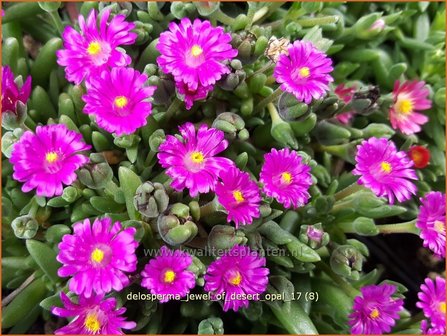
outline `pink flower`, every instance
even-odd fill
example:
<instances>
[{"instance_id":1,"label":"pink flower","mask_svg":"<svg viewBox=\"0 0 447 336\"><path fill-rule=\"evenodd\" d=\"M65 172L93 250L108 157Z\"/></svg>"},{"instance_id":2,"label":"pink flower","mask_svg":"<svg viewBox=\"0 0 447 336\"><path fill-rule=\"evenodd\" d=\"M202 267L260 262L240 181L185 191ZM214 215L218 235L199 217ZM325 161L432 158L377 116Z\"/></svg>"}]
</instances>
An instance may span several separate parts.
<instances>
[{"instance_id":1,"label":"pink flower","mask_svg":"<svg viewBox=\"0 0 447 336\"><path fill-rule=\"evenodd\" d=\"M307 165L303 163L301 158L296 151L285 148L280 150L272 149L270 153L264 155L265 162L260 173L260 182L264 184L263 190L268 197L273 197L286 208L297 208L307 203L310 196L308 189L312 184L312 180L310 172L311 168Z\"/></svg>"},{"instance_id":2,"label":"pink flower","mask_svg":"<svg viewBox=\"0 0 447 336\"><path fill-rule=\"evenodd\" d=\"M167 168L166 174L173 179L171 186L178 191L188 188L191 196L194 197L199 193L206 193L214 190L217 180L220 171L225 170L234 165L232 161L226 158L214 156L228 148L228 143L224 138L224 133L218 129L210 128L203 123L199 128L197 134L193 124L188 122L179 127L182 138L181 140L174 136L168 135L159 148L158 158L160 163L163 168Z\"/></svg>"},{"instance_id":3,"label":"pink flower","mask_svg":"<svg viewBox=\"0 0 447 336\"><path fill-rule=\"evenodd\" d=\"M38 196L42 196L51 197L61 195L63 191L63 185L71 185L76 179L75 171L89 161L88 157L78 153L92 148L83 142L81 134L70 130L63 124L56 125L37 126L35 134L30 131L26 131L22 136L18 142L14 144L10 160L14 170L13 177L16 181L25 182L22 188L22 192L27 192L33 189L37 188L36 192Z\"/></svg>"},{"instance_id":4,"label":"pink flower","mask_svg":"<svg viewBox=\"0 0 447 336\"><path fill-rule=\"evenodd\" d=\"M376 196L383 197L388 197L389 203L393 205L395 197L400 202L410 199L412 194L416 194L416 186L408 180L417 180L416 172L412 169L413 163L404 151L398 151L394 143L384 138L379 139L372 137L357 146L356 165L352 173L360 176L358 183L363 185L371 190Z\"/></svg>"},{"instance_id":5,"label":"pink flower","mask_svg":"<svg viewBox=\"0 0 447 336\"><path fill-rule=\"evenodd\" d=\"M300 101L310 104L313 99L318 99L324 96L329 89L328 84L334 80L329 74L332 70L332 61L326 54L314 47L311 42L301 41L296 41L288 47L288 54L281 54L274 70L274 76L277 82L281 85L281 89L294 95Z\"/></svg>"},{"instance_id":6,"label":"pink flower","mask_svg":"<svg viewBox=\"0 0 447 336\"><path fill-rule=\"evenodd\" d=\"M355 86L351 87L347 87L342 83L343 84L339 84L335 89L334 92L338 97L339 99L343 100L345 104L346 104L350 103L353 97L353 95L356 89ZM350 111L348 112L344 112L335 116L336 119L341 123L346 125L350 122L354 115L354 111Z\"/></svg>"},{"instance_id":7,"label":"pink flower","mask_svg":"<svg viewBox=\"0 0 447 336\"><path fill-rule=\"evenodd\" d=\"M446 334L446 330L445 326L433 326L429 321L425 320L424 320L422 321L421 322L421 334L426 335L444 335Z\"/></svg>"},{"instance_id":8,"label":"pink flower","mask_svg":"<svg viewBox=\"0 0 447 336\"><path fill-rule=\"evenodd\" d=\"M261 196L257 183L250 179L250 175L248 173L241 171L235 167L231 167L220 172L220 176L221 182L216 185L215 191L219 202L228 212L227 218L227 222L234 221L237 229L241 225L246 225L251 224L254 218L258 218L260 214L259 206L260 208Z\"/></svg>"},{"instance_id":9,"label":"pink flower","mask_svg":"<svg viewBox=\"0 0 447 336\"><path fill-rule=\"evenodd\" d=\"M58 65L65 66L66 76L67 80L79 85L84 79L94 78L100 75L103 70L107 70L111 67L122 67L131 64L131 58L117 48L123 45L130 45L134 43L137 37L136 33L130 32L136 25L133 23L125 22L125 15L117 15L113 17L109 24L108 21L110 14L110 10L105 10L101 15L98 30L96 10L92 9L86 22L81 14L78 19L80 29L80 33L71 27L66 27L63 33L64 49L56 51Z\"/></svg>"},{"instance_id":10,"label":"pink flower","mask_svg":"<svg viewBox=\"0 0 447 336\"><path fill-rule=\"evenodd\" d=\"M26 104L29 98L31 91L31 77L27 77L25 83L20 87L14 82L15 78L14 75L9 66L2 66L2 95L1 99L2 109L2 113L9 111L16 113L16 107L18 100L24 104Z\"/></svg>"},{"instance_id":11,"label":"pink flower","mask_svg":"<svg viewBox=\"0 0 447 336\"><path fill-rule=\"evenodd\" d=\"M440 192L434 192L432 191L425 195L425 197L420 199L421 203L417 220L416 225L420 230L420 236L423 240L424 247L427 247L434 252L437 257L445 257L446 244L446 209L445 205L446 199L444 194Z\"/></svg>"},{"instance_id":12,"label":"pink flower","mask_svg":"<svg viewBox=\"0 0 447 336\"><path fill-rule=\"evenodd\" d=\"M266 258L259 255L245 246L235 245L232 249L210 264L204 277L205 281L205 290L211 292L214 298L218 295L222 295L225 297L223 310L227 311L230 309L236 311L241 307L248 307L250 301L246 298L248 294L256 301L260 300L260 294L266 291L267 287L269 270L266 266Z\"/></svg>"},{"instance_id":13,"label":"pink flower","mask_svg":"<svg viewBox=\"0 0 447 336\"><path fill-rule=\"evenodd\" d=\"M406 81L401 85L399 81L395 81L393 93L394 99L394 103L391 107L389 116L391 124L394 129L398 129L403 133L409 135L422 131L420 125L427 123L429 119L426 115L417 112L426 110L431 108L431 101L427 99L429 91L424 81Z\"/></svg>"},{"instance_id":14,"label":"pink flower","mask_svg":"<svg viewBox=\"0 0 447 336\"><path fill-rule=\"evenodd\" d=\"M122 308L116 309L117 301L114 297L110 298L104 299L104 295L94 295L89 298L81 296L78 304L72 302L66 294L61 291L60 298L65 308L55 307L52 308L52 313L57 316L62 317L68 317L72 318L69 324L56 330L54 334L64 334L73 335L86 334L109 335L123 334L122 329L132 329L136 327L136 323L127 321L125 317L121 316L125 313L126 308Z\"/></svg>"},{"instance_id":15,"label":"pink flower","mask_svg":"<svg viewBox=\"0 0 447 336\"><path fill-rule=\"evenodd\" d=\"M166 302L173 298L186 296L195 285L195 276L193 272L188 270L188 268L192 262L192 257L188 254L179 250L173 251L164 246L160 250L160 255L150 261L145 267L141 274L143 278L141 284L141 286L150 290L152 294L161 296L160 302Z\"/></svg>"},{"instance_id":16,"label":"pink flower","mask_svg":"<svg viewBox=\"0 0 447 336\"><path fill-rule=\"evenodd\" d=\"M213 27L209 21L202 21L196 18L193 23L187 18L183 18L179 24L172 22L169 25L169 30L160 34L159 41L157 47L161 54L156 60L164 72L172 74L177 82L183 82L187 84L191 90L197 90L198 86L208 87L215 84L224 74L230 73L229 67L222 62L233 59L237 54L237 50L232 48L231 43L231 34L225 33L223 27Z\"/></svg>"},{"instance_id":17,"label":"pink flower","mask_svg":"<svg viewBox=\"0 0 447 336\"><path fill-rule=\"evenodd\" d=\"M145 86L147 76L131 68L116 67L111 69L111 71L103 71L99 76L91 78L86 84L87 90L87 94L81 98L86 102L84 109L85 113L95 115L98 125L109 132L114 133L118 136L125 134L132 134L140 127L145 126L147 122L147 117L151 114L152 106L149 100L152 96L156 88L155 86Z\"/></svg>"},{"instance_id":18,"label":"pink flower","mask_svg":"<svg viewBox=\"0 0 447 336\"><path fill-rule=\"evenodd\" d=\"M445 279L438 276L435 280L428 278L425 279L425 283L421 285L418 295L419 300L416 304L416 306L422 309L424 314L430 321L432 326L437 327L445 328L446 322L446 286Z\"/></svg>"},{"instance_id":19,"label":"pink flower","mask_svg":"<svg viewBox=\"0 0 447 336\"><path fill-rule=\"evenodd\" d=\"M214 87L210 86L205 87L201 85L198 85L197 89L193 90L189 88L188 84L187 84L183 82L176 82L176 88L178 93L182 98L185 103L186 109L190 110L193 105L194 101L202 100L206 99L206 98L208 94L213 88Z\"/></svg>"},{"instance_id":20,"label":"pink flower","mask_svg":"<svg viewBox=\"0 0 447 336\"><path fill-rule=\"evenodd\" d=\"M396 286L387 284L380 285L369 285L361 288L361 295L356 297L353 304L353 311L349 316L349 324L351 327L351 333L359 335L370 334L378 334L389 333L394 325L396 320L400 318L398 313L403 309L403 299L393 297L396 293Z\"/></svg>"},{"instance_id":21,"label":"pink flower","mask_svg":"<svg viewBox=\"0 0 447 336\"><path fill-rule=\"evenodd\" d=\"M113 290L120 291L129 284L129 277L125 274L136 270L137 259L135 253L138 243L134 237L137 229L130 227L123 230L120 222L112 223L111 219L107 217L103 219L97 219L91 224L89 218L73 225L74 235L67 234L63 236L62 241L58 246L60 251L56 259L64 265L57 271L60 277L73 276L69 281L69 291L89 297L94 293L102 295Z\"/></svg>"}]
</instances>

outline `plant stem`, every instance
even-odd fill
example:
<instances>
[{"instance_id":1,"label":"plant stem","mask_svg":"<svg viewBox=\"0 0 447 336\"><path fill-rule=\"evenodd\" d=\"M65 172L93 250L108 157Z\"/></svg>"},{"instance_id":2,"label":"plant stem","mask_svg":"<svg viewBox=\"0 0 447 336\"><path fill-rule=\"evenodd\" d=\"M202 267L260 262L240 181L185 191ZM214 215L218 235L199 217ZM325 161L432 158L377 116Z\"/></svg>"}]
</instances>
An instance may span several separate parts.
<instances>
[{"instance_id":1,"label":"plant stem","mask_svg":"<svg viewBox=\"0 0 447 336\"><path fill-rule=\"evenodd\" d=\"M342 190L338 192L334 195L335 201L338 201L346 197L359 191L364 190L364 187L356 182L354 182L354 183Z\"/></svg>"},{"instance_id":2,"label":"plant stem","mask_svg":"<svg viewBox=\"0 0 447 336\"><path fill-rule=\"evenodd\" d=\"M416 220L415 218L414 220L402 223L390 224L377 225L378 230L379 229L380 233L386 234L391 233L410 233L418 235L419 233L419 229L415 226Z\"/></svg>"},{"instance_id":3,"label":"plant stem","mask_svg":"<svg viewBox=\"0 0 447 336\"><path fill-rule=\"evenodd\" d=\"M346 294L352 298L356 297L359 293L359 291L351 286L349 283L344 280L331 269L327 264L322 261L321 261L317 263L317 266L331 278Z\"/></svg>"},{"instance_id":4,"label":"plant stem","mask_svg":"<svg viewBox=\"0 0 447 336\"><path fill-rule=\"evenodd\" d=\"M272 102L280 96L283 92L279 86L270 96L268 96L259 102L257 106L255 108L255 113L259 112L266 106L270 103Z\"/></svg>"},{"instance_id":5,"label":"plant stem","mask_svg":"<svg viewBox=\"0 0 447 336\"><path fill-rule=\"evenodd\" d=\"M211 17L217 20L226 25L232 25L234 21L234 18L231 17L226 14L220 9L219 9L211 15Z\"/></svg>"},{"instance_id":6,"label":"plant stem","mask_svg":"<svg viewBox=\"0 0 447 336\"><path fill-rule=\"evenodd\" d=\"M53 11L49 13L57 30L61 36L62 36L64 29L64 27L60 17L57 11Z\"/></svg>"},{"instance_id":7,"label":"plant stem","mask_svg":"<svg viewBox=\"0 0 447 336\"><path fill-rule=\"evenodd\" d=\"M34 281L36 273L33 273L16 289L12 292L6 297L2 300L2 307L6 306L9 303L19 294L33 281Z\"/></svg>"},{"instance_id":8,"label":"plant stem","mask_svg":"<svg viewBox=\"0 0 447 336\"><path fill-rule=\"evenodd\" d=\"M305 18L299 19L295 22L303 27L311 27L317 25L323 25L328 24L335 23L339 20L337 16L325 16L323 17Z\"/></svg>"}]
</instances>

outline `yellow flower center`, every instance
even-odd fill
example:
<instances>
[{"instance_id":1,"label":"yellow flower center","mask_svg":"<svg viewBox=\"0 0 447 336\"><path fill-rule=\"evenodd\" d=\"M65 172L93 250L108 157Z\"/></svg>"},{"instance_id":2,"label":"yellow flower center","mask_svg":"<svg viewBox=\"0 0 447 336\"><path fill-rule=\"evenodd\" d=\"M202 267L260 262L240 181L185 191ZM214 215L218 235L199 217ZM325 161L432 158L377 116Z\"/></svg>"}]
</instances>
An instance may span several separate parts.
<instances>
[{"instance_id":1,"label":"yellow flower center","mask_svg":"<svg viewBox=\"0 0 447 336\"><path fill-rule=\"evenodd\" d=\"M439 311L444 314L446 313L446 302L443 302L439 303Z\"/></svg>"},{"instance_id":2,"label":"yellow flower center","mask_svg":"<svg viewBox=\"0 0 447 336\"><path fill-rule=\"evenodd\" d=\"M101 45L97 42L92 42L88 45L87 52L91 55L97 55L101 50Z\"/></svg>"},{"instance_id":3,"label":"yellow flower center","mask_svg":"<svg viewBox=\"0 0 447 336\"><path fill-rule=\"evenodd\" d=\"M239 203L243 202L245 200L241 191L237 190L233 192L233 196L236 202Z\"/></svg>"},{"instance_id":4,"label":"yellow flower center","mask_svg":"<svg viewBox=\"0 0 447 336\"><path fill-rule=\"evenodd\" d=\"M97 263L100 263L104 258L104 253L101 249L97 248L95 248L91 254L91 260Z\"/></svg>"},{"instance_id":5,"label":"yellow flower center","mask_svg":"<svg viewBox=\"0 0 447 336\"><path fill-rule=\"evenodd\" d=\"M191 53L194 57L198 57L199 56L203 53L203 50L199 45L195 44L197 45L193 45L193 47L191 49Z\"/></svg>"},{"instance_id":6,"label":"yellow flower center","mask_svg":"<svg viewBox=\"0 0 447 336\"><path fill-rule=\"evenodd\" d=\"M371 318L375 319L379 317L380 315L380 314L377 308L375 308L371 311L370 316Z\"/></svg>"},{"instance_id":7,"label":"yellow flower center","mask_svg":"<svg viewBox=\"0 0 447 336\"><path fill-rule=\"evenodd\" d=\"M413 110L413 104L412 100L408 99L398 99L395 105L395 108L398 113L406 115L412 112Z\"/></svg>"},{"instance_id":8,"label":"yellow flower center","mask_svg":"<svg viewBox=\"0 0 447 336\"><path fill-rule=\"evenodd\" d=\"M239 272L236 272L236 275L230 278L228 281L230 284L237 286L241 283L242 279L242 278Z\"/></svg>"},{"instance_id":9,"label":"yellow flower center","mask_svg":"<svg viewBox=\"0 0 447 336\"><path fill-rule=\"evenodd\" d=\"M445 223L441 221L437 220L434 223L434 227L437 232L439 233L443 233L445 230Z\"/></svg>"},{"instance_id":10,"label":"yellow flower center","mask_svg":"<svg viewBox=\"0 0 447 336\"><path fill-rule=\"evenodd\" d=\"M87 330L92 333L96 333L100 330L101 326L96 314L88 314L84 322L84 325Z\"/></svg>"},{"instance_id":11,"label":"yellow flower center","mask_svg":"<svg viewBox=\"0 0 447 336\"><path fill-rule=\"evenodd\" d=\"M382 171L386 173L390 173L392 171L392 167L390 163L386 161L382 161L384 162L381 162L381 167Z\"/></svg>"},{"instance_id":12,"label":"yellow flower center","mask_svg":"<svg viewBox=\"0 0 447 336\"><path fill-rule=\"evenodd\" d=\"M290 184L292 181L292 177L290 173L286 171L281 174L281 182L283 182L285 184Z\"/></svg>"},{"instance_id":13,"label":"yellow flower center","mask_svg":"<svg viewBox=\"0 0 447 336\"><path fill-rule=\"evenodd\" d=\"M46 154L45 158L48 163L53 163L58 160L58 154L56 152L52 151Z\"/></svg>"},{"instance_id":14,"label":"yellow flower center","mask_svg":"<svg viewBox=\"0 0 447 336\"><path fill-rule=\"evenodd\" d=\"M175 280L176 276L175 272L171 270L167 270L164 275L164 282L167 283L171 284L174 280Z\"/></svg>"},{"instance_id":15,"label":"yellow flower center","mask_svg":"<svg viewBox=\"0 0 447 336\"><path fill-rule=\"evenodd\" d=\"M299 70L299 74L302 78L306 78L309 77L310 73L310 69L307 67L303 67Z\"/></svg>"},{"instance_id":16,"label":"yellow flower center","mask_svg":"<svg viewBox=\"0 0 447 336\"><path fill-rule=\"evenodd\" d=\"M202 163L204 159L204 157L202 153L203 152L197 151L195 152L193 152L190 157L191 157L191 160L195 163Z\"/></svg>"},{"instance_id":17,"label":"yellow flower center","mask_svg":"<svg viewBox=\"0 0 447 336\"><path fill-rule=\"evenodd\" d=\"M124 96L119 96L115 98L114 103L118 108L122 108L126 106L128 103L128 99Z\"/></svg>"}]
</instances>

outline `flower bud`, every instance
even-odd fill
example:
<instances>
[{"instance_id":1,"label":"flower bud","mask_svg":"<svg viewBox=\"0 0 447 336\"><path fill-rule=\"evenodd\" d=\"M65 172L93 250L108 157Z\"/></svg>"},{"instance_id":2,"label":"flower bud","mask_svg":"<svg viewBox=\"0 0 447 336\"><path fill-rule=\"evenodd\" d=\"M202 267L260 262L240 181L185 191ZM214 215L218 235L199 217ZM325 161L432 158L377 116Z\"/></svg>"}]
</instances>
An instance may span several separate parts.
<instances>
[{"instance_id":1,"label":"flower bud","mask_svg":"<svg viewBox=\"0 0 447 336\"><path fill-rule=\"evenodd\" d=\"M196 281L200 279L199 278L203 276L203 275L206 271L206 267L199 258L193 255L192 256L192 262L190 266L188 268L189 271L193 272L196 276Z\"/></svg>"},{"instance_id":2,"label":"flower bud","mask_svg":"<svg viewBox=\"0 0 447 336\"><path fill-rule=\"evenodd\" d=\"M220 6L219 2L206 1L203 1L199 2L193 2L200 16L205 16L205 17L209 16L218 10Z\"/></svg>"},{"instance_id":3,"label":"flower bud","mask_svg":"<svg viewBox=\"0 0 447 336\"><path fill-rule=\"evenodd\" d=\"M180 219L173 215L160 215L157 220L158 230L161 237L165 242L171 245L178 245L183 244L193 239L196 235L198 230L196 224L188 220L181 224Z\"/></svg>"},{"instance_id":4,"label":"flower bud","mask_svg":"<svg viewBox=\"0 0 447 336\"><path fill-rule=\"evenodd\" d=\"M27 117L27 105L21 102L22 101L17 101L15 107L15 111L2 111L2 127L3 127L8 130L13 130L22 127L24 122Z\"/></svg>"},{"instance_id":5,"label":"flower bud","mask_svg":"<svg viewBox=\"0 0 447 336\"><path fill-rule=\"evenodd\" d=\"M182 203L176 203L170 208L169 213L174 215L182 219L187 219L190 215L190 210L188 206Z\"/></svg>"},{"instance_id":6,"label":"flower bud","mask_svg":"<svg viewBox=\"0 0 447 336\"><path fill-rule=\"evenodd\" d=\"M213 122L212 127L221 130L225 133L227 139L232 140L236 138L238 132L245 129L245 123L243 119L238 115L234 113L230 112L226 112L219 114Z\"/></svg>"},{"instance_id":7,"label":"flower bud","mask_svg":"<svg viewBox=\"0 0 447 336\"><path fill-rule=\"evenodd\" d=\"M159 216L159 214L164 212L167 208L169 204L169 197L164 186L160 183L147 181L138 187L136 191L136 195L134 197L134 205L137 210L144 216L151 218L155 218Z\"/></svg>"},{"instance_id":8,"label":"flower bud","mask_svg":"<svg viewBox=\"0 0 447 336\"><path fill-rule=\"evenodd\" d=\"M381 13L372 13L364 16L359 19L352 27L355 36L360 39L366 40L372 38L378 34L384 27L385 23L382 19L380 21Z\"/></svg>"},{"instance_id":9,"label":"flower bud","mask_svg":"<svg viewBox=\"0 0 447 336\"><path fill-rule=\"evenodd\" d=\"M224 90L228 91L232 91L241 84L245 80L246 76L246 75L245 71L241 69L242 70L237 70L227 75L222 76L222 79L217 82L217 85Z\"/></svg>"},{"instance_id":10,"label":"flower bud","mask_svg":"<svg viewBox=\"0 0 447 336\"><path fill-rule=\"evenodd\" d=\"M318 223L314 225L301 225L300 230L299 237L300 241L304 243L313 249L318 249L328 244L330 239L329 233L324 232L323 228L321 223Z\"/></svg>"},{"instance_id":11,"label":"flower bud","mask_svg":"<svg viewBox=\"0 0 447 336\"><path fill-rule=\"evenodd\" d=\"M198 326L198 334L218 335L224 333L224 328L223 321L218 317L210 317L206 319L201 321Z\"/></svg>"},{"instance_id":12,"label":"flower bud","mask_svg":"<svg viewBox=\"0 0 447 336\"><path fill-rule=\"evenodd\" d=\"M149 145L151 150L156 153L158 152L158 147L159 149L160 144L164 142L166 137L163 129L157 129L154 133L153 132L149 138Z\"/></svg>"},{"instance_id":13,"label":"flower bud","mask_svg":"<svg viewBox=\"0 0 447 336\"><path fill-rule=\"evenodd\" d=\"M233 48L237 49L238 53L237 58L244 64L250 64L254 62L258 57L254 54L256 42L256 36L250 32L246 31L242 31L237 33L233 33L232 40L232 44Z\"/></svg>"},{"instance_id":14,"label":"flower bud","mask_svg":"<svg viewBox=\"0 0 447 336\"><path fill-rule=\"evenodd\" d=\"M130 134L132 135L124 135L119 137L115 137L114 140L114 144L119 147L122 148L126 149L131 148L137 146L141 139L138 135L134 134Z\"/></svg>"},{"instance_id":15,"label":"flower bud","mask_svg":"<svg viewBox=\"0 0 447 336\"><path fill-rule=\"evenodd\" d=\"M185 17L189 17L193 15L197 8L193 5L195 4L180 1L176 1L171 4L170 9L172 14L175 18L180 20L181 19Z\"/></svg>"},{"instance_id":16,"label":"flower bud","mask_svg":"<svg viewBox=\"0 0 447 336\"><path fill-rule=\"evenodd\" d=\"M5 132L1 140L1 150L4 155L8 158L10 158L13 147L15 143L19 140L23 133L23 129L19 128L18 128L13 131L9 131Z\"/></svg>"},{"instance_id":17,"label":"flower bud","mask_svg":"<svg viewBox=\"0 0 447 336\"><path fill-rule=\"evenodd\" d=\"M97 153L91 153L90 156L90 163L85 165L77 171L78 179L79 177L80 182L89 188L94 189L100 189L104 188L106 184L112 180L113 176L113 172L110 166L106 161L104 155Z\"/></svg>"},{"instance_id":18,"label":"flower bud","mask_svg":"<svg viewBox=\"0 0 447 336\"><path fill-rule=\"evenodd\" d=\"M149 41L150 37L150 33L153 31L153 27L151 24L140 22L142 21L134 21L135 25L134 32L136 32L137 36L137 38L135 42L136 45L141 45L145 44Z\"/></svg>"},{"instance_id":19,"label":"flower bud","mask_svg":"<svg viewBox=\"0 0 447 336\"><path fill-rule=\"evenodd\" d=\"M247 239L244 234L243 231L237 230L234 227L226 225L214 225L208 237L208 247L212 250L226 250L231 248L236 245L243 245L247 243Z\"/></svg>"},{"instance_id":20,"label":"flower bud","mask_svg":"<svg viewBox=\"0 0 447 336\"><path fill-rule=\"evenodd\" d=\"M360 279L360 272L362 271L362 267L364 258L362 254L354 247L350 245L341 245L336 248L333 252L330 258L330 265L333 271L338 274L349 279L356 280Z\"/></svg>"},{"instance_id":21,"label":"flower bud","mask_svg":"<svg viewBox=\"0 0 447 336\"><path fill-rule=\"evenodd\" d=\"M376 110L378 106L377 102L380 97L380 89L376 86L372 86L362 91L358 91L354 93L352 100L350 104L355 111L357 113L365 115L368 115L372 113Z\"/></svg>"},{"instance_id":22,"label":"flower bud","mask_svg":"<svg viewBox=\"0 0 447 336\"><path fill-rule=\"evenodd\" d=\"M32 217L28 215L24 215L16 218L12 221L11 226L13 230L16 237L22 239L29 239L33 238L36 234L39 226L37 221Z\"/></svg>"}]
</instances>

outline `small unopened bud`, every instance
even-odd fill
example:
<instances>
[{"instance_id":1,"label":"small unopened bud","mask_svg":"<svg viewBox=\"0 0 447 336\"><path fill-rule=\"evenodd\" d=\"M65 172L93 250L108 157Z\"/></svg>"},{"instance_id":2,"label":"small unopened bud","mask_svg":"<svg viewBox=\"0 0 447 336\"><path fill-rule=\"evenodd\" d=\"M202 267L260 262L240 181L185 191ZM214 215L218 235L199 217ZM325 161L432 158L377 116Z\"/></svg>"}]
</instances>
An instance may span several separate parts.
<instances>
[{"instance_id":1,"label":"small unopened bud","mask_svg":"<svg viewBox=\"0 0 447 336\"><path fill-rule=\"evenodd\" d=\"M15 111L3 111L2 114L2 127L3 127L8 130L14 130L14 129L22 127L22 126L24 122L27 117L27 105L21 102L22 101L16 101Z\"/></svg>"},{"instance_id":2,"label":"small unopened bud","mask_svg":"<svg viewBox=\"0 0 447 336\"><path fill-rule=\"evenodd\" d=\"M337 247L333 252L330 258L330 265L334 272L344 277L354 280L358 280L360 277L360 272L362 271L362 267L364 258L362 254L354 247L349 245L343 245Z\"/></svg>"},{"instance_id":3,"label":"small unopened bud","mask_svg":"<svg viewBox=\"0 0 447 336\"><path fill-rule=\"evenodd\" d=\"M216 128L225 132L226 137L231 140L235 139L239 132L245 129L245 123L243 119L238 115L234 113L230 112L226 112L219 114L213 122L212 127Z\"/></svg>"},{"instance_id":4,"label":"small unopened bud","mask_svg":"<svg viewBox=\"0 0 447 336\"><path fill-rule=\"evenodd\" d=\"M154 152L158 152L158 149L161 143L162 143L165 141L166 137L163 129L157 129L149 138L149 143L150 149Z\"/></svg>"},{"instance_id":5,"label":"small unopened bud","mask_svg":"<svg viewBox=\"0 0 447 336\"><path fill-rule=\"evenodd\" d=\"M36 234L39 226L37 221L32 217L28 215L24 215L26 216L22 216L15 218L11 224L11 226L13 230L16 237L22 239L29 239L33 238Z\"/></svg>"},{"instance_id":6,"label":"small unopened bud","mask_svg":"<svg viewBox=\"0 0 447 336\"><path fill-rule=\"evenodd\" d=\"M135 197L134 198L134 205L137 210L143 215L149 218L154 218L158 217L160 213L163 213L167 208L169 204L169 197L164 186L160 183L153 183L149 181L142 184L142 185L137 188Z\"/></svg>"},{"instance_id":7,"label":"small unopened bud","mask_svg":"<svg viewBox=\"0 0 447 336\"><path fill-rule=\"evenodd\" d=\"M23 129L19 128L18 128L13 131L9 131L5 132L1 140L1 150L4 155L8 158L10 158L14 144L19 140L23 133Z\"/></svg>"},{"instance_id":8,"label":"small unopened bud","mask_svg":"<svg viewBox=\"0 0 447 336\"><path fill-rule=\"evenodd\" d=\"M304 243L313 249L318 249L328 244L330 238L328 233L324 232L323 228L321 223L318 223L314 225L301 225L300 230L299 239Z\"/></svg>"},{"instance_id":9,"label":"small unopened bud","mask_svg":"<svg viewBox=\"0 0 447 336\"><path fill-rule=\"evenodd\" d=\"M236 230L234 227L226 225L215 225L212 229L208 237L208 247L212 250L216 249L221 250L231 249L234 245L242 245L246 243L247 239L242 231Z\"/></svg>"},{"instance_id":10,"label":"small unopened bud","mask_svg":"<svg viewBox=\"0 0 447 336\"><path fill-rule=\"evenodd\" d=\"M78 199L82 196L82 192L81 190L77 188L72 186L67 186L63 191L62 197L66 202L71 203L75 202Z\"/></svg>"},{"instance_id":11,"label":"small unopened bud","mask_svg":"<svg viewBox=\"0 0 447 336\"><path fill-rule=\"evenodd\" d=\"M106 184L112 180L113 176L113 172L111 168L105 159L104 155L97 153L91 153L90 156L90 163L84 166L76 172L81 183L89 188L94 189L100 189L104 188Z\"/></svg>"}]
</instances>

